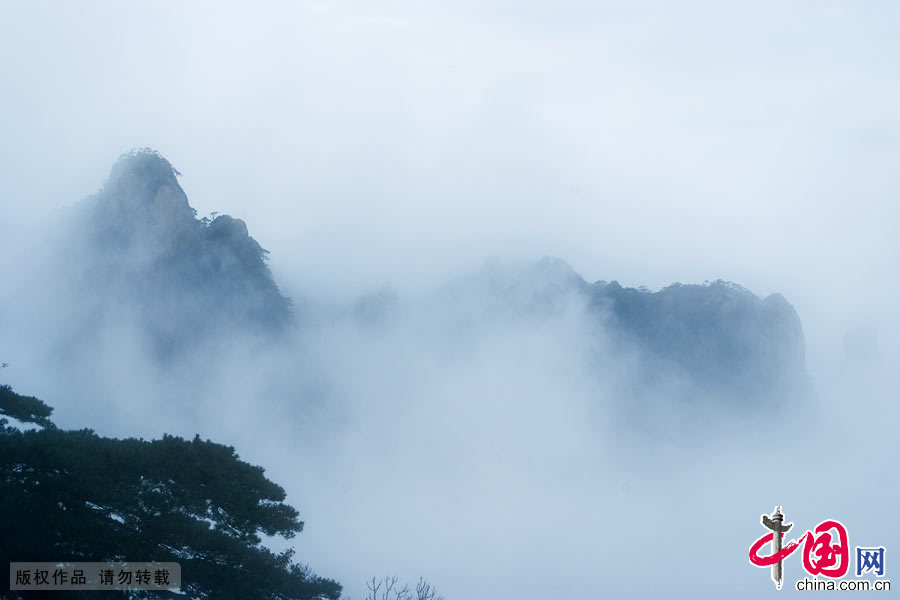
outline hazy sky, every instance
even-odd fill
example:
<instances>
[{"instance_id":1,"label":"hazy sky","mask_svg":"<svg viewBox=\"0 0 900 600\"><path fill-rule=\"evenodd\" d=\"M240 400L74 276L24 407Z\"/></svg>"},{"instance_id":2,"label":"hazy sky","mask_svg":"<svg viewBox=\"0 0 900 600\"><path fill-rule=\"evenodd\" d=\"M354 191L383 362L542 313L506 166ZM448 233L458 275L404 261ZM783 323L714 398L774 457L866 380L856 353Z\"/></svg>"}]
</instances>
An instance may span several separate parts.
<instances>
[{"instance_id":1,"label":"hazy sky","mask_svg":"<svg viewBox=\"0 0 900 600\"><path fill-rule=\"evenodd\" d=\"M8 241L24 226L59 217L60 209L100 188L117 156L134 147L152 146L182 172L181 184L200 216L216 211L245 219L253 236L272 252L270 265L286 293L350 297L391 282L403 290L421 290L479 266L489 256L515 261L558 255L590 281L603 279L658 288L674 281L733 280L761 294L781 292L795 305L805 326L811 371L821 382L841 359L841 336L855 328L875 328L885 356L898 356L896 315L900 165L900 3L886 1L624 2L453 1L431 2L40 2L0 1L0 234ZM428 521L427 534L451 536L445 564L439 551L395 551L416 570L474 579L437 586L470 593L541 568L541 552L502 561L503 546L487 546L495 564L468 555L481 527L496 524L495 539L527 544L514 525L547 505L526 503L499 522L510 497L531 484L514 481L492 498L447 498L437 481L423 494L461 505L466 523ZM368 521L364 514L343 520L332 511L357 506L350 496L310 498L305 553L323 575L364 575L372 557L392 558L394 550L320 548L334 535L349 545ZM706 460L672 488L678 500L664 514L669 517L694 506L694 500L715 472L735 468L726 458ZM746 478L739 489L748 529L723 533L733 546L751 542L760 513L771 505ZM616 482L614 503L651 516L662 484ZM877 415L888 388L849 385L834 402L854 400ZM596 531L563 511L535 534L545 547L558 543L560 527ZM545 501L577 497L571 514L584 516L591 491L567 496L565 486L539 496ZM374 512L401 520L393 491L373 499ZM743 591L769 590L771 582L742 563L733 573L761 586ZM797 482L795 498L818 521L814 493ZM465 370L474 380L499 385L495 374L479 380L496 355ZM9 252L0 257L0 271L14 272L20 258ZM589 555L569 563L572 573L590 572ZM458 392L449 383L427 392L438 399ZM861 495L843 495L838 505L850 511ZM377 349L359 360L377 373ZM717 523L734 523L734 513L720 506ZM534 391L548 381L539 377L517 384ZM886 487L877 502L884 509L897 491ZM249 448L243 454L263 462L265 450ZM355 472L356 482L378 483L374 475ZM390 523L384 523L368 535L390 536ZM288 478L290 465L278 463L273 474ZM329 490L342 489L343 481L317 481ZM670 564L661 572L677 579L681 567ZM580 550L595 543L575 533ZM439 427L442 415L428 414L426 421ZM306 455L295 460L313 465L320 457ZM537 466L533 478L555 471ZM350 387L371 383L365 374ZM471 515L490 506L482 521Z\"/></svg>"},{"instance_id":2,"label":"hazy sky","mask_svg":"<svg viewBox=\"0 0 900 600\"><path fill-rule=\"evenodd\" d=\"M246 218L253 234L272 252L275 272L299 269L306 279L361 287L411 275L439 280L488 256L529 258L549 254L565 258L589 279L618 279L655 288L674 281L731 278L763 293L790 290L799 270L817 279L879 285L871 277L886 278L898 249L895 232L900 90L898 79L900 8L893 2L554 2L296 2L280 4L193 3L45 3L3 2L2 121L3 201L42 214L97 190L118 154L137 145L157 148L184 173L183 186L201 215L215 210Z\"/></svg>"}]
</instances>

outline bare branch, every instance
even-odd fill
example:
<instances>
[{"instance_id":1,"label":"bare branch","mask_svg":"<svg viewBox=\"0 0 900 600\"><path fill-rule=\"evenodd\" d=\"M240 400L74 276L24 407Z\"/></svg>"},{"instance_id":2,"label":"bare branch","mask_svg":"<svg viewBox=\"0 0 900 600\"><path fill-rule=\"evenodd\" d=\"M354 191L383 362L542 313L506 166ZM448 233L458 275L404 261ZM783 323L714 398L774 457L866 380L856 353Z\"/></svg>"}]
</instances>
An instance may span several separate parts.
<instances>
[{"instance_id":1,"label":"bare branch","mask_svg":"<svg viewBox=\"0 0 900 600\"><path fill-rule=\"evenodd\" d=\"M371 581L367 582L367 587L368 591L365 600L444 600L442 596L437 595L436 590L426 581L421 577L416 586L414 595L408 583L400 587L398 577L394 576L380 579L373 577Z\"/></svg>"}]
</instances>

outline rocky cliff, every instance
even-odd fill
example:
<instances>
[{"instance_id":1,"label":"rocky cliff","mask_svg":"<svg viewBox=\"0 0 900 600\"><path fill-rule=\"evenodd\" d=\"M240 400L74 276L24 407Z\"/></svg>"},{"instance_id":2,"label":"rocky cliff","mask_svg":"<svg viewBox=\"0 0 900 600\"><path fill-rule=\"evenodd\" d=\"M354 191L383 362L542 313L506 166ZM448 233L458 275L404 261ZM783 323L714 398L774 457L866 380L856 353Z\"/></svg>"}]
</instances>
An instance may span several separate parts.
<instances>
[{"instance_id":1,"label":"rocky cliff","mask_svg":"<svg viewBox=\"0 0 900 600\"><path fill-rule=\"evenodd\" d=\"M198 219L177 179L179 174L165 158L150 149L124 154L113 167L106 183L99 192L85 199L77 208L77 233L80 280L86 291L101 296L104 310L123 311L136 318L158 353L167 355L214 332L240 331L266 335L279 333L291 319L290 302L280 292L266 263L267 253L250 234L243 220L224 215L212 219Z\"/></svg>"}]
</instances>

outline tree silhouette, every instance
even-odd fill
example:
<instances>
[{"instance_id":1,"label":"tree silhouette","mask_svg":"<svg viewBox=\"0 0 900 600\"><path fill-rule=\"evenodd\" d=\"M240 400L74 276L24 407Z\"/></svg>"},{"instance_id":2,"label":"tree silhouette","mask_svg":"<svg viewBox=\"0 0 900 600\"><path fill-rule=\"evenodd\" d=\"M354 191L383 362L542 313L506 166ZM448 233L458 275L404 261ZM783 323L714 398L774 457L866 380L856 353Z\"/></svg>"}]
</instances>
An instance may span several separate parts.
<instances>
[{"instance_id":1,"label":"tree silhouette","mask_svg":"<svg viewBox=\"0 0 900 600\"><path fill-rule=\"evenodd\" d=\"M285 490L265 478L263 469L241 461L233 448L196 438L190 441L168 435L153 441L102 438L90 430L69 431L56 428L49 419L52 409L36 398L21 396L7 386L0 386L0 415L38 427L27 432L0 422L0 565L15 561L173 561L182 564L182 594L189 598L298 600L338 599L341 588L336 582L316 576L305 567L292 562L293 551L274 553L261 544L261 534L290 538L303 529L297 510L285 503ZM140 598L186 597L171 592L146 592ZM4 582L6 598L28 598L28 594L9 591ZM100 598L105 592L83 592L86 598ZM80 597L75 591L68 597Z\"/></svg>"}]
</instances>

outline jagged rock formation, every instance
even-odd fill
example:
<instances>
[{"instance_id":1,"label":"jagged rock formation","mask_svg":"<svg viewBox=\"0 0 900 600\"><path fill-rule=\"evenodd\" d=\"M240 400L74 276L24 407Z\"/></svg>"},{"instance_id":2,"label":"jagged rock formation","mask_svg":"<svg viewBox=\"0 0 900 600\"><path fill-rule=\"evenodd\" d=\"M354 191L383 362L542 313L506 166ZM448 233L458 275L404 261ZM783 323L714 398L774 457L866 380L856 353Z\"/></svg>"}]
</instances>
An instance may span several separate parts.
<instances>
[{"instance_id":1,"label":"jagged rock formation","mask_svg":"<svg viewBox=\"0 0 900 600\"><path fill-rule=\"evenodd\" d=\"M124 154L113 167L106 183L98 193L85 199L78 208L78 233L81 280L89 292L103 296L103 310L124 310L135 316L157 352L163 357L216 331L242 331L251 333L272 334L281 331L291 318L290 303L280 292L265 261L267 252L250 236L245 222L225 215L212 219L198 219L177 179L179 174L164 157L147 149Z\"/></svg>"},{"instance_id":2,"label":"jagged rock formation","mask_svg":"<svg viewBox=\"0 0 900 600\"><path fill-rule=\"evenodd\" d=\"M588 317L584 327L594 333L607 356L629 356L624 398L654 393L677 380L683 395L753 399L789 395L808 386L801 322L791 305L778 293L762 299L738 285L720 281L701 285L674 284L657 292L622 287L616 281L588 283L564 262L547 258L520 270L491 265L476 275L444 287L422 326L435 328L441 340L480 335L484 324L521 319L552 319L575 306ZM174 355L187 346L210 339L228 341L234 332L269 335L283 331L291 319L290 302L282 296L265 262L266 252L249 234L245 222L228 216L198 220L178 182L174 167L155 151L143 150L124 155L114 166L102 190L82 202L76 211L78 251L72 253L72 269L85 297L99 299L83 328L92 329L110 315L124 316L144 334L160 358ZM401 306L394 292L385 291L359 299L348 315L374 334L393 326ZM444 336L437 321L446 322L454 334Z\"/></svg>"}]
</instances>

